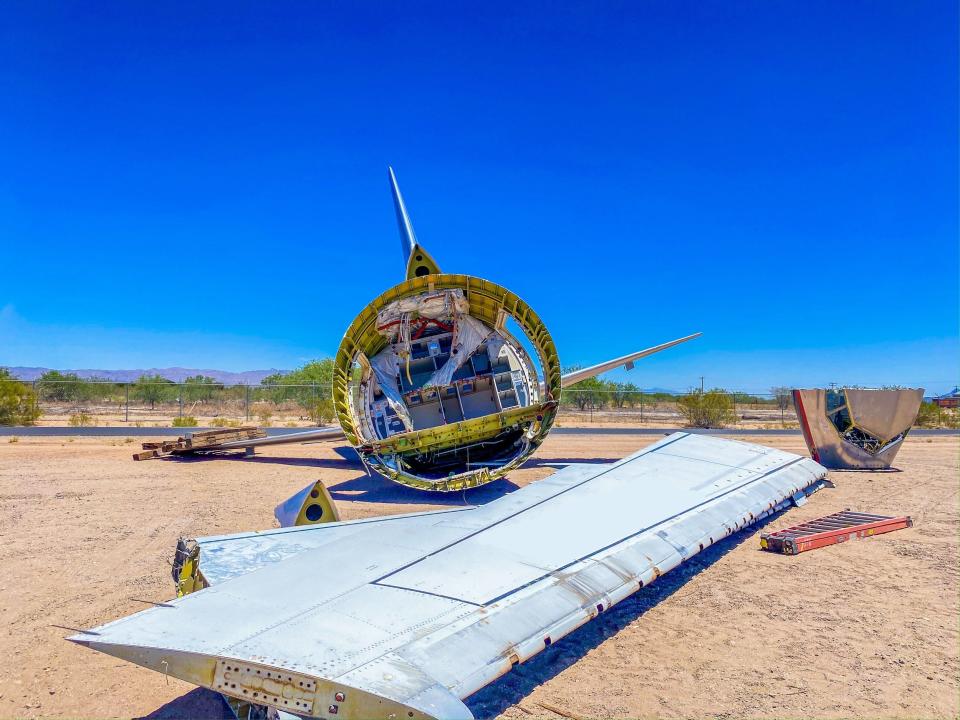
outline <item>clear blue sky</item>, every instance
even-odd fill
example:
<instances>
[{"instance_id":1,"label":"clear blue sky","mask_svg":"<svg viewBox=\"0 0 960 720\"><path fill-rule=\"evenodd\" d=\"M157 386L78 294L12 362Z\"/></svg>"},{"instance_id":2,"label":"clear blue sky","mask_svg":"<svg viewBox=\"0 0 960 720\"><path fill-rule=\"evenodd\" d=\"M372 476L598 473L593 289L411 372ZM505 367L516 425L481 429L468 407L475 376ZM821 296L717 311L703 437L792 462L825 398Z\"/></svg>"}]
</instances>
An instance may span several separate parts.
<instances>
[{"instance_id":1,"label":"clear blue sky","mask_svg":"<svg viewBox=\"0 0 960 720\"><path fill-rule=\"evenodd\" d=\"M958 22L956 2L836 2L416 3L74 3L6 2L0 27L0 364L106 369L174 365L228 369L284 368L334 353L346 326L366 301L401 279L402 270L385 166L395 166L419 237L445 270L488 277L523 295L549 324L565 364L589 364L701 329L704 338L641 362L628 378L646 387L685 388L698 382L761 391L773 384L918 384L944 391L958 378Z\"/></svg>"}]
</instances>

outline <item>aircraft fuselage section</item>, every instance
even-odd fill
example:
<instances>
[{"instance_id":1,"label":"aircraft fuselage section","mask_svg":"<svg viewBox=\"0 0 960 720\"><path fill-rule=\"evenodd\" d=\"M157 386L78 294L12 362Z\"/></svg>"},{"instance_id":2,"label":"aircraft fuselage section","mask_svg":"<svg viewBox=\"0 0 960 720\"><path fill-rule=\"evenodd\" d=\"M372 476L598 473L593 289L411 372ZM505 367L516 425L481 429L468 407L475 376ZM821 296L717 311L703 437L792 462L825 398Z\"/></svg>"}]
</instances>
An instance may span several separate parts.
<instances>
[{"instance_id":1,"label":"aircraft fuselage section","mask_svg":"<svg viewBox=\"0 0 960 720\"><path fill-rule=\"evenodd\" d=\"M342 428L368 466L398 482L424 489L452 491L484 484L515 468L539 446L553 423L560 394L560 368L555 346L543 322L522 299L497 284L468 275L434 274L411 278L378 297L358 315L346 333L335 359L334 403ZM534 350L536 361L507 325L515 324Z\"/></svg>"}]
</instances>

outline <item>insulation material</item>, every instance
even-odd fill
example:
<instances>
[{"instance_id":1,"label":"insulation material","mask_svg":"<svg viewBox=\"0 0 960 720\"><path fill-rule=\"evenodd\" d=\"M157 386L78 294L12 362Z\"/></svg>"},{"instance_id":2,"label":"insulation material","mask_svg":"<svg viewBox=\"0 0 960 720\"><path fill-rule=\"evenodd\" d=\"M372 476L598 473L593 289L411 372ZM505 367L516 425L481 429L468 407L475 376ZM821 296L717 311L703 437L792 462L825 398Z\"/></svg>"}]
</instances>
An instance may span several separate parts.
<instances>
[{"instance_id":1,"label":"insulation material","mask_svg":"<svg viewBox=\"0 0 960 720\"><path fill-rule=\"evenodd\" d=\"M378 313L377 326L379 333L393 341L402 333L402 328L419 319L437 320L448 324L457 315L469 313L469 303L461 289L452 289L402 298L391 303Z\"/></svg>"},{"instance_id":2,"label":"insulation material","mask_svg":"<svg viewBox=\"0 0 960 720\"><path fill-rule=\"evenodd\" d=\"M408 430L412 429L413 425L406 406L397 386L398 362L398 357L392 348L389 347L368 360L380 388L388 402Z\"/></svg>"},{"instance_id":3,"label":"insulation material","mask_svg":"<svg viewBox=\"0 0 960 720\"><path fill-rule=\"evenodd\" d=\"M505 338L495 331L488 340L486 349L487 351L491 366L496 365L502 349L506 342Z\"/></svg>"},{"instance_id":4,"label":"insulation material","mask_svg":"<svg viewBox=\"0 0 960 720\"><path fill-rule=\"evenodd\" d=\"M479 320L469 315L460 315L455 321L453 341L450 358L443 366L437 369L425 385L440 387L450 385L454 374L469 358L488 337L495 332Z\"/></svg>"}]
</instances>

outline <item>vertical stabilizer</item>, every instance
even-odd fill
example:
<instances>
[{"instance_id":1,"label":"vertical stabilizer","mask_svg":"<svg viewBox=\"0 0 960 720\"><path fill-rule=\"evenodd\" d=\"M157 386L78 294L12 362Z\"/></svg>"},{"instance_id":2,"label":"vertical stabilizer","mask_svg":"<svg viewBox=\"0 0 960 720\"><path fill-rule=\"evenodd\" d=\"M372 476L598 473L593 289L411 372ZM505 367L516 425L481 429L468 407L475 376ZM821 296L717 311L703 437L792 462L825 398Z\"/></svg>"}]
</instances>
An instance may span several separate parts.
<instances>
[{"instance_id":1,"label":"vertical stabilizer","mask_svg":"<svg viewBox=\"0 0 960 720\"><path fill-rule=\"evenodd\" d=\"M409 215L407 211L392 167L388 167L389 178L401 242L401 247L404 263L406 265L412 253L413 249L417 244L415 233Z\"/></svg>"},{"instance_id":2,"label":"vertical stabilizer","mask_svg":"<svg viewBox=\"0 0 960 720\"><path fill-rule=\"evenodd\" d=\"M440 273L438 266L429 254L422 248L418 242L392 167L388 167L388 172L401 242L401 249L406 269L407 278Z\"/></svg>"}]
</instances>

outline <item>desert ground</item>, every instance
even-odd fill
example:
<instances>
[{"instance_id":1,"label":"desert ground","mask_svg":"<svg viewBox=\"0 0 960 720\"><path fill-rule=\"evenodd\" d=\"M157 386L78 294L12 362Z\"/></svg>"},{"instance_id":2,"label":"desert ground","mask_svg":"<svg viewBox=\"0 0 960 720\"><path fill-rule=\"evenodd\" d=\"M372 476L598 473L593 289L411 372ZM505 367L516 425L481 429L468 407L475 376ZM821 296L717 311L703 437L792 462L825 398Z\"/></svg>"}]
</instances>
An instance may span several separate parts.
<instances>
[{"instance_id":1,"label":"desert ground","mask_svg":"<svg viewBox=\"0 0 960 720\"><path fill-rule=\"evenodd\" d=\"M715 717L722 718L954 718L959 712L958 575L959 438L911 436L896 461L899 472L831 472L834 487L821 490L806 504L768 520L764 529L777 529L844 509L914 517L914 528L790 557L760 551L757 525L720 542L472 697L467 703L478 718L559 718ZM546 463L587 458L615 460L656 440L656 436L554 434L521 472L465 496L427 495L367 475L328 445L265 447L256 458L229 457L133 462L130 455L144 438L0 438L0 556L8 579L0 601L0 651L4 669L0 692L1 717L225 717L217 695L66 642L67 628L85 628L129 614L173 595L169 564L176 538L273 527L273 506L320 477L328 485L344 519L488 501L553 472ZM793 436L737 437L806 454L800 434Z\"/></svg>"}]
</instances>

